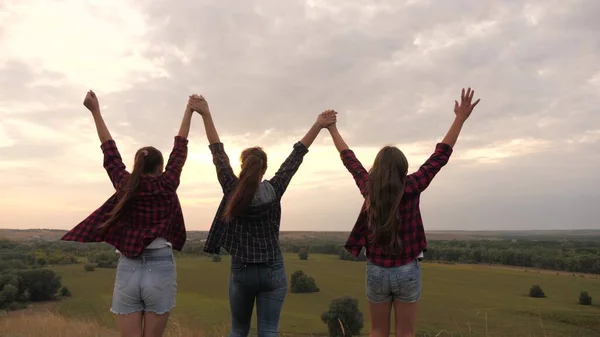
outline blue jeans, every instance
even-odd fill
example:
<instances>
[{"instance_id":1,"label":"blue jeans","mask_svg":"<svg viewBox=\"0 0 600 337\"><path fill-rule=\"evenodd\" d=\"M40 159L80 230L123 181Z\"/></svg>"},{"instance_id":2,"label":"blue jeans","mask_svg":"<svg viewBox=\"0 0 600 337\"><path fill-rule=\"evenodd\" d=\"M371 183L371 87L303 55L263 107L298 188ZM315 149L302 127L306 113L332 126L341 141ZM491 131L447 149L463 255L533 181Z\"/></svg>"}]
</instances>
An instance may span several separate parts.
<instances>
[{"instance_id":1,"label":"blue jeans","mask_svg":"<svg viewBox=\"0 0 600 337\"><path fill-rule=\"evenodd\" d=\"M169 246L168 248L146 249L139 257L129 258L121 256L118 264L112 301L111 312L123 315L141 311L162 314L170 312L175 305L175 300L177 289L177 278L175 261L172 250Z\"/></svg>"},{"instance_id":2,"label":"blue jeans","mask_svg":"<svg viewBox=\"0 0 600 337\"><path fill-rule=\"evenodd\" d=\"M266 263L248 264L232 260L229 284L229 297L232 325L229 337L248 336L255 300L257 309L257 328L259 337L268 336L278 336L278 327L281 310L287 291L287 280L282 259Z\"/></svg>"},{"instance_id":3,"label":"blue jeans","mask_svg":"<svg viewBox=\"0 0 600 337\"><path fill-rule=\"evenodd\" d=\"M373 303L388 303L395 301L406 303L416 303L420 297L422 288L420 267L420 263L417 259L412 262L401 266L387 268L376 265L368 261L366 268L366 294L369 301Z\"/></svg>"}]
</instances>

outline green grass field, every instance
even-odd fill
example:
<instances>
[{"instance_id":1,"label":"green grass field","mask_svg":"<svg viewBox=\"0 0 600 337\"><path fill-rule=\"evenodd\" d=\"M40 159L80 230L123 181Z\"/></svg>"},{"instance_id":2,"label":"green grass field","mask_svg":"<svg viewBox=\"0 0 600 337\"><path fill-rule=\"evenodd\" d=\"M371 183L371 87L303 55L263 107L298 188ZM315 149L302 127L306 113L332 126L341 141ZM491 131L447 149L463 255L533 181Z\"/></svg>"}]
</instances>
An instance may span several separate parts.
<instances>
[{"instance_id":1,"label":"green grass field","mask_svg":"<svg viewBox=\"0 0 600 337\"><path fill-rule=\"evenodd\" d=\"M419 331L442 336L600 336L600 305L582 306L577 303L580 291L588 291L596 302L600 301L600 280L533 271L513 270L507 268L467 265L449 265L423 264L423 279L424 285L418 324ZM336 256L312 254L307 261L300 261L295 254L287 254L285 258L287 276L299 268L314 278L322 291L312 294L288 294L283 309L281 327L283 332L296 335L326 335L326 325L320 321L320 314L326 310L332 298L348 295L358 298L365 318L364 334L369 332L368 305L364 293L364 263L338 260ZM173 312L172 323L207 332L223 331L229 323L228 290L229 260L225 259L220 263L214 263L208 258L186 258L178 258L178 291L177 305ZM72 293L72 298L59 302L58 313L67 317L93 319L106 326L115 327L115 318L109 313L115 269L97 269L93 272L85 272L80 265L53 268L63 279L63 284L69 287ZM548 297L543 299L534 299L527 296L529 288L534 284L540 284Z\"/></svg>"}]
</instances>

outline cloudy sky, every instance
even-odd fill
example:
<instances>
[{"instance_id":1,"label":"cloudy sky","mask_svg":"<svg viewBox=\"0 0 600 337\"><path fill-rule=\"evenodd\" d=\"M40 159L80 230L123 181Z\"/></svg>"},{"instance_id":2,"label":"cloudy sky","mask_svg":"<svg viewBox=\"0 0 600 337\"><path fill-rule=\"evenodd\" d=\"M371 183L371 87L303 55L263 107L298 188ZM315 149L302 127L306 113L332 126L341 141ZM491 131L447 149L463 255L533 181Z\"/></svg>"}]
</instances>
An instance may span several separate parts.
<instances>
[{"instance_id":1,"label":"cloudy sky","mask_svg":"<svg viewBox=\"0 0 600 337\"><path fill-rule=\"evenodd\" d=\"M383 0L144 1L122 0L3 0L0 4L0 228L72 228L114 192L102 167L102 156L91 116L81 103L87 90L94 89L101 101L105 119L129 167L137 147L152 144L168 155L189 94L198 92L206 97L234 165L242 148L261 144L269 153L271 175L322 110L337 109L340 130L367 168L382 145L395 144L405 151L413 171L428 157L453 120L453 101L459 97L461 88L471 86L482 100L466 124L451 160L422 197L422 211L427 229L546 229L600 228L600 34L600 0L483 1ZM334 148L326 130L314 144L284 197L282 230L350 230L358 212L362 198ZM179 191L189 229L208 229L221 196L200 117L193 120L188 157Z\"/></svg>"}]
</instances>

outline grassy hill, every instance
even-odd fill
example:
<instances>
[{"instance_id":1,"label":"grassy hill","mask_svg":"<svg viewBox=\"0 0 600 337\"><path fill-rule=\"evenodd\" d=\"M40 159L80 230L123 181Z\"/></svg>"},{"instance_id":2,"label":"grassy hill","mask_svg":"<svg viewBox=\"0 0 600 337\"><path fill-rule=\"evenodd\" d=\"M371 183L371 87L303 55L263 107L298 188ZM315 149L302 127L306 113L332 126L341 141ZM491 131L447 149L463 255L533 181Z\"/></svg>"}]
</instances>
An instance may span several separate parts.
<instances>
[{"instance_id":1,"label":"grassy hill","mask_svg":"<svg viewBox=\"0 0 600 337\"><path fill-rule=\"evenodd\" d=\"M576 302L580 291L588 291L596 299L600 294L600 283L599 279L554 272L543 272L488 266L423 264L424 290L420 308L418 327L423 335L434 336L600 336L600 306L581 306ZM369 331L368 316L368 304L364 295L364 263L338 260L335 256L311 254L308 261L300 261L295 254L285 254L287 275L299 269L315 278L321 291L313 294L288 294L284 306L281 324L282 330L288 335L326 335L326 327L318 317L327 307L330 300L338 296L349 295L358 298L365 317L365 332ZM213 263L209 258L178 258L178 292L177 306L173 312L170 331L201 331L207 335L225 335L229 321L227 286L229 264L226 258L220 263ZM53 268L63 279L63 283L71 289L73 297L57 303L56 312L67 319L82 320L113 331L116 327L115 318L109 312L115 269L97 269L93 272L85 272L80 264ZM527 293L532 284L540 284L548 297L541 299L528 298Z\"/></svg>"}]
</instances>

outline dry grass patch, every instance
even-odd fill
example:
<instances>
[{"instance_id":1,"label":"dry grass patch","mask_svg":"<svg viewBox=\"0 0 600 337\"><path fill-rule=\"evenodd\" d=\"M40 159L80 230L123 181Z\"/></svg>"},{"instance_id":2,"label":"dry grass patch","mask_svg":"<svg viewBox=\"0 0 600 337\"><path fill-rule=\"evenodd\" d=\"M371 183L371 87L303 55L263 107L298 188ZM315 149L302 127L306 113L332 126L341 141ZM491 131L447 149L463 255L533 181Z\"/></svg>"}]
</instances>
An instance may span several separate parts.
<instances>
[{"instance_id":1,"label":"dry grass patch","mask_svg":"<svg viewBox=\"0 0 600 337\"><path fill-rule=\"evenodd\" d=\"M40 311L24 310L17 312L13 312L6 316L0 317L0 336L5 337L119 337L118 332L102 327L96 322L85 320L68 319L53 312L49 311ZM181 326L176 320L170 320L168 328L165 337L202 337L223 336L227 336L227 326L218 326L214 328L211 334L207 334L202 331L194 331Z\"/></svg>"},{"instance_id":2,"label":"dry grass patch","mask_svg":"<svg viewBox=\"0 0 600 337\"><path fill-rule=\"evenodd\" d=\"M3 337L36 337L40 336L55 337L117 337L118 334L101 327L97 324L93 322L70 320L51 312L34 312L26 309L25 311L19 312L0 318L0 329Z\"/></svg>"}]
</instances>

